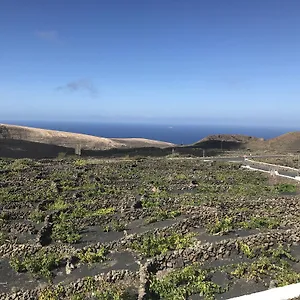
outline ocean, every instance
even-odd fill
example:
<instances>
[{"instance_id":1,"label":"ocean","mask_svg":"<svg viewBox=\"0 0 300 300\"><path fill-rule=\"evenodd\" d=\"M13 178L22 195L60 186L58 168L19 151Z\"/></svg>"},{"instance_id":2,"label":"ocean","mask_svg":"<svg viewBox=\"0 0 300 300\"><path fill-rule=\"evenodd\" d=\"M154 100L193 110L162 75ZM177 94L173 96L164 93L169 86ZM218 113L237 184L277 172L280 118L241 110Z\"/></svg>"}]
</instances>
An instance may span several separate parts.
<instances>
[{"instance_id":1,"label":"ocean","mask_svg":"<svg viewBox=\"0 0 300 300\"><path fill-rule=\"evenodd\" d=\"M267 139L272 138L290 131L295 131L295 129L290 128L258 127L232 126L226 125L223 126L219 125L215 126L211 125L176 125L144 124L130 124L114 123L78 122L44 121L0 121L4 123L41 128L66 131L110 138L124 138L137 137L157 140L171 142L177 144L190 144L196 142L209 135L216 134L244 134L263 138Z\"/></svg>"}]
</instances>

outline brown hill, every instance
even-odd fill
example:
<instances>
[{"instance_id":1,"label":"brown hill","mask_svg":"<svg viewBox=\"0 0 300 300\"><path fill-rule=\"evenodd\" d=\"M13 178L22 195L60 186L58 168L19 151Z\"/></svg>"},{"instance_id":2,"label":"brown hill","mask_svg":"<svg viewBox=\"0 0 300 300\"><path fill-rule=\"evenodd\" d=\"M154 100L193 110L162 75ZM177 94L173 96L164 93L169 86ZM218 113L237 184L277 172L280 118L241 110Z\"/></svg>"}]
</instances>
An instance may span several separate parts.
<instances>
[{"instance_id":1,"label":"brown hill","mask_svg":"<svg viewBox=\"0 0 300 300\"><path fill-rule=\"evenodd\" d=\"M279 136L268 140L267 142L269 150L270 149L275 149L281 151L291 152L300 151L300 131L296 131L298 132L290 132Z\"/></svg>"},{"instance_id":2,"label":"brown hill","mask_svg":"<svg viewBox=\"0 0 300 300\"><path fill-rule=\"evenodd\" d=\"M219 134L217 135L211 135L204 138L192 145L193 146L205 149L209 149L213 148L220 149L233 150L244 149L249 148L250 145L254 146L255 145L260 145L264 143L263 139L251 136L244 135L238 134Z\"/></svg>"},{"instance_id":3,"label":"brown hill","mask_svg":"<svg viewBox=\"0 0 300 300\"><path fill-rule=\"evenodd\" d=\"M175 146L172 143L142 139L114 139L99 137L83 134L73 133L61 131L49 130L44 129L13 125L4 124L0 124L0 140L8 139L11 140L20 140L30 142L36 142L40 143L60 146L73 148L80 145L81 149L90 150L102 150L137 147L137 143L139 147L156 147L161 148Z\"/></svg>"},{"instance_id":4,"label":"brown hill","mask_svg":"<svg viewBox=\"0 0 300 300\"><path fill-rule=\"evenodd\" d=\"M248 149L254 151L265 151L263 150L272 151L286 153L292 153L300 150L300 132L290 132L268 140L251 136L241 135L237 134L233 135L226 134L212 135L204 138L198 142L197 142L192 146L207 149L211 149L211 148L227 150L233 150Z\"/></svg>"},{"instance_id":5,"label":"brown hill","mask_svg":"<svg viewBox=\"0 0 300 300\"><path fill-rule=\"evenodd\" d=\"M206 137L199 141L201 142L215 140L225 141L229 142L248 143L254 141L264 140L256 137L238 134L220 134L216 135L211 135Z\"/></svg>"}]
</instances>

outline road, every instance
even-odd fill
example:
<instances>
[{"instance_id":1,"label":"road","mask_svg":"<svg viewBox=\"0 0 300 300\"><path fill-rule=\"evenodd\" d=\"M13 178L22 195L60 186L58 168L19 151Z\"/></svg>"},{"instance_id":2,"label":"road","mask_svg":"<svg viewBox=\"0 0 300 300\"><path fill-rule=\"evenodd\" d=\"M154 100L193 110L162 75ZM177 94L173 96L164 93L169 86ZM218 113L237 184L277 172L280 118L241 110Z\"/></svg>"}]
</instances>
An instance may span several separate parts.
<instances>
[{"instance_id":1,"label":"road","mask_svg":"<svg viewBox=\"0 0 300 300\"><path fill-rule=\"evenodd\" d=\"M261 171L263 172L267 172L274 175L284 177L295 180L300 181L300 171L297 169L279 165L269 164L262 162L250 160L246 158L242 157L230 157L228 158L224 157L222 158L210 159L213 160L218 161L239 162L243 163L243 165L251 170ZM251 158L259 158L282 157L284 156L251 156Z\"/></svg>"},{"instance_id":2,"label":"road","mask_svg":"<svg viewBox=\"0 0 300 300\"><path fill-rule=\"evenodd\" d=\"M300 181L300 176L299 169L292 168L284 166L272 164L269 164L257 161L253 161L248 159L245 159L244 163L247 167L252 169L255 170L268 172L275 175L288 178L293 179Z\"/></svg>"},{"instance_id":3,"label":"road","mask_svg":"<svg viewBox=\"0 0 300 300\"><path fill-rule=\"evenodd\" d=\"M300 170L283 166L271 164L263 163L265 162L254 161L251 159L268 158L290 157L290 155L251 155L250 159L243 156L220 157L204 157L200 158L201 160L212 161L234 162L238 162L243 163L244 167L246 167L251 170L266 172L279 176L300 181Z\"/></svg>"},{"instance_id":4,"label":"road","mask_svg":"<svg viewBox=\"0 0 300 300\"><path fill-rule=\"evenodd\" d=\"M229 161L242 162L246 159L245 158L244 156L226 156L220 157L214 156L216 157L205 157L205 159L209 159L215 161ZM290 155L253 155L251 156L247 156L245 157L253 159L258 158L277 158L286 157L290 157Z\"/></svg>"},{"instance_id":5,"label":"road","mask_svg":"<svg viewBox=\"0 0 300 300\"><path fill-rule=\"evenodd\" d=\"M249 157L252 159L267 158L271 158L290 157L290 155L254 155L245 157L243 156L228 156L220 157L216 156L210 157L191 157L183 158L188 159L210 161L237 162L243 163L244 167L248 167L249 169L259 171L271 173L275 175L292 179L300 181L300 170L278 165L267 164L263 162L249 160ZM182 157L168 158L171 159L182 159Z\"/></svg>"},{"instance_id":6,"label":"road","mask_svg":"<svg viewBox=\"0 0 300 300\"><path fill-rule=\"evenodd\" d=\"M176 157L170 157L167 159L178 160L186 159L191 160L202 160L217 161L238 162L242 162L245 160L244 156L240 155L241 156L215 156L195 157L180 157L182 156ZM275 158L286 157L290 157L290 155L251 155L253 156L248 156L246 157L255 158Z\"/></svg>"}]
</instances>

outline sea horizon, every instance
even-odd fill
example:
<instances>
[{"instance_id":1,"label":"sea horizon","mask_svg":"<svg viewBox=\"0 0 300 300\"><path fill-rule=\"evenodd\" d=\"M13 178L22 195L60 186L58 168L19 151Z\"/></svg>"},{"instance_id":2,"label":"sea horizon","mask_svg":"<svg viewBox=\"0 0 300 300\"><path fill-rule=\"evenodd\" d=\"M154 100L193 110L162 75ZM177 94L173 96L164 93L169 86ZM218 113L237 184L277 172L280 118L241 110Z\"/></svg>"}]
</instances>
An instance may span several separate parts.
<instances>
[{"instance_id":1,"label":"sea horizon","mask_svg":"<svg viewBox=\"0 0 300 300\"><path fill-rule=\"evenodd\" d=\"M189 124L169 124L133 123L126 123L93 122L80 121L78 122L72 121L47 121L27 120L21 121L5 120L0 123L25 126L47 129L64 131L91 135L109 138L143 138L169 142L177 144L191 144L196 142L207 136L217 134L242 134L267 139L273 138L280 135L297 129L290 127L278 127L235 125Z\"/></svg>"}]
</instances>

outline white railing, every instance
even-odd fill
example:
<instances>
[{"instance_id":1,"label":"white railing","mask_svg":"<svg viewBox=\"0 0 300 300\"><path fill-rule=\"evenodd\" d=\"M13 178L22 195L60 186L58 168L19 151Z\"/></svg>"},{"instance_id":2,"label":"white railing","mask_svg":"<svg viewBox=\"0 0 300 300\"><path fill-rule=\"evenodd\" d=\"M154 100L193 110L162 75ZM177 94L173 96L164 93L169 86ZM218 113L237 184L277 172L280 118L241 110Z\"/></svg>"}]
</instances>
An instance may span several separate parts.
<instances>
[{"instance_id":1,"label":"white railing","mask_svg":"<svg viewBox=\"0 0 300 300\"><path fill-rule=\"evenodd\" d=\"M230 300L287 300L295 298L299 296L300 296L300 283L295 283L297 284L293 284L281 287L269 289L265 291L250 294L232 298L228 299Z\"/></svg>"},{"instance_id":2,"label":"white railing","mask_svg":"<svg viewBox=\"0 0 300 300\"><path fill-rule=\"evenodd\" d=\"M286 169L294 171L297 171L298 173L299 169L293 168L286 166L279 165L267 163L258 161L252 160L245 158L245 162L246 161L253 163L269 166L273 167Z\"/></svg>"},{"instance_id":3,"label":"white railing","mask_svg":"<svg viewBox=\"0 0 300 300\"><path fill-rule=\"evenodd\" d=\"M295 177L284 175L277 172L279 171L273 170L269 170L271 171L264 170L257 168L250 167L249 165L245 165L247 166L242 166L242 167L250 170L263 172L268 173L272 175L274 174L274 175L286 178L295 180L300 181L300 176L295 176Z\"/></svg>"}]
</instances>

